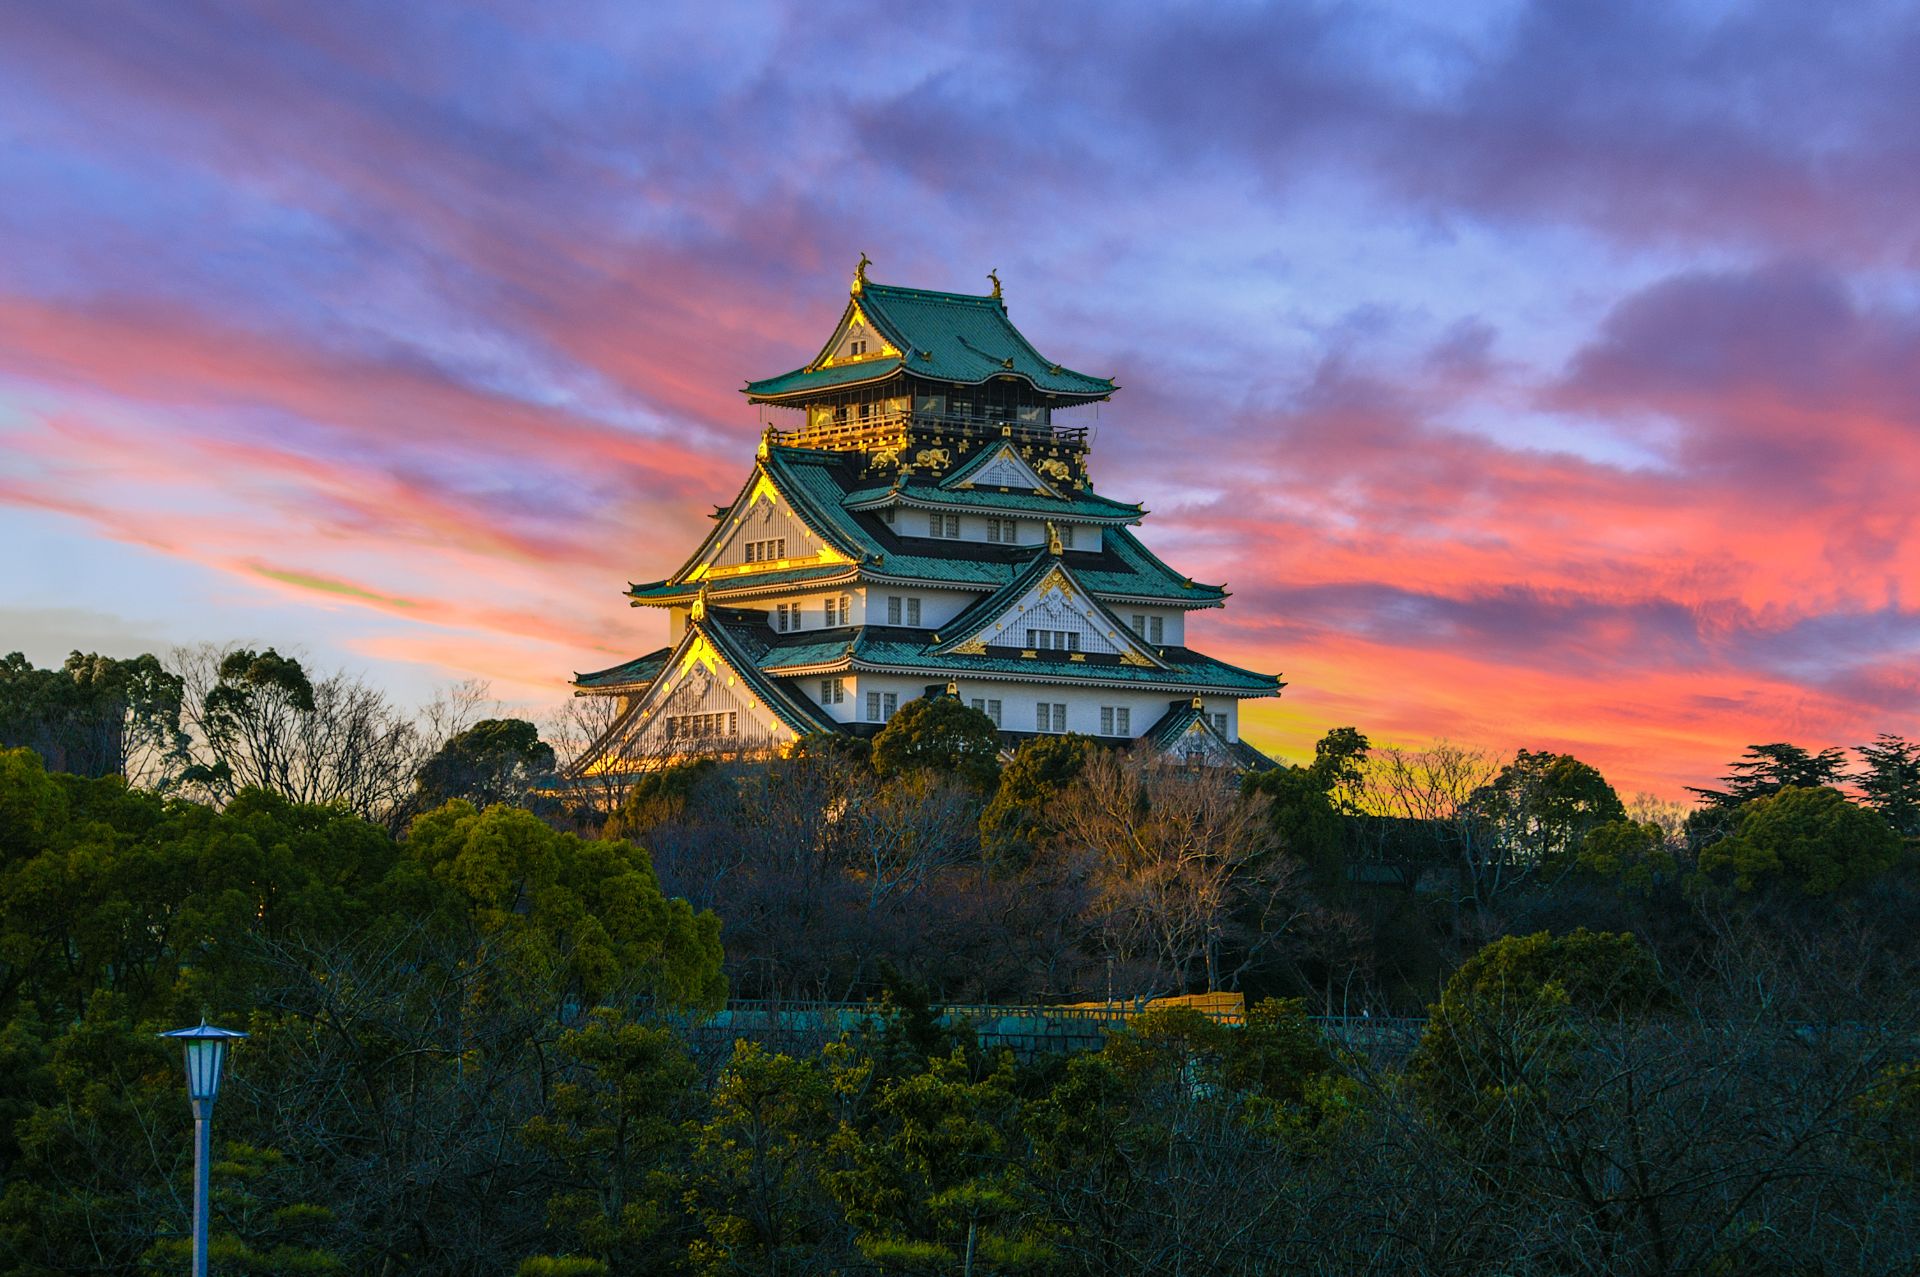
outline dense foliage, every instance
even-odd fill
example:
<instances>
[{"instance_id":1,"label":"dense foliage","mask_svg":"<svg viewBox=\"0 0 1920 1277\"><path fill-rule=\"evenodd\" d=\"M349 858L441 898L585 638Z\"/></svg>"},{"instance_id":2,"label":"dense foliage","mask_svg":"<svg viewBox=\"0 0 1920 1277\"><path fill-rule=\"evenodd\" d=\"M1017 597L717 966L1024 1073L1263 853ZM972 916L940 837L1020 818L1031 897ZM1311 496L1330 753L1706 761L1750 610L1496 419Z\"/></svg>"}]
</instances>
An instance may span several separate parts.
<instances>
[{"instance_id":1,"label":"dense foliage","mask_svg":"<svg viewBox=\"0 0 1920 1277\"><path fill-rule=\"evenodd\" d=\"M971 711L936 697L867 744L811 739L777 760L705 760L646 772L598 812L552 780L558 760L530 722L497 717L428 729L274 651L233 650L183 671L77 657L62 671L0 670L0 723L98 774L63 774L30 749L0 749L0 1274L145 1274L181 1267L190 1154L178 1056L152 1035L203 1016L250 1030L218 1107L214 1271L225 1273L527 1274L1727 1273L1911 1271L1920 1261L1920 1057L1920 895L1909 850L1915 749L1894 736L1860 748L1852 777L1838 752L1757 745L1697 814L1618 795L1592 767L1561 753L1377 746L1350 727L1328 734L1310 763L1236 781L1077 737L1042 737L997 758ZM1093 1050L1004 1052L937 1002L1128 999L1215 989L1246 994L1245 1023L1224 1024L1187 1007L1145 1011ZM739 1040L705 1016L743 993L787 1007ZM873 1014L832 1025L794 1000L875 998ZM126 741L172 761L142 772Z\"/></svg>"}]
</instances>

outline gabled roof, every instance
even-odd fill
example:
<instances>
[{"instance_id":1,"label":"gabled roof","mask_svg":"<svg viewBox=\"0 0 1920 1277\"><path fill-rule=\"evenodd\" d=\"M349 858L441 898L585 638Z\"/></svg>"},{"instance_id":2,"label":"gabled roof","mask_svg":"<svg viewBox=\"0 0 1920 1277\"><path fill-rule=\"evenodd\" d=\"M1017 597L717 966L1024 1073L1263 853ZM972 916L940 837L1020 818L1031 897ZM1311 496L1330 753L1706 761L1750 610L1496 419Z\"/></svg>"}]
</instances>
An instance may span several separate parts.
<instances>
[{"instance_id":1,"label":"gabled roof","mask_svg":"<svg viewBox=\"0 0 1920 1277\"><path fill-rule=\"evenodd\" d=\"M993 591L1007 584L1032 551L968 541L928 541L901 537L872 515L864 515L848 506L856 497L867 510L884 503L892 489L856 489L850 454L768 444L729 511L750 496L761 477L770 482L800 520L854 562L777 568L712 579L709 588L733 598L772 584L841 583L856 574L863 579ZM1084 585L1104 598L1183 608L1214 607L1227 595L1222 587L1184 580L1145 549L1126 527L1117 526L1119 511L1137 519L1140 511L1082 491L1057 517L1088 522L1095 507L1111 512L1098 549L1068 551L1069 559ZM733 519L724 517L682 567L667 580L630 586L628 594L633 603L664 604L684 601L696 595L703 581L691 578L713 547L732 527ZM983 509L1003 495L974 491L940 493L941 500L966 500ZM1018 510L1038 519L1054 513L1040 507L1046 498L1026 496ZM929 483L904 490L931 495L936 490Z\"/></svg>"},{"instance_id":2,"label":"gabled roof","mask_svg":"<svg viewBox=\"0 0 1920 1277\"><path fill-rule=\"evenodd\" d=\"M755 400L791 399L844 386L882 380L902 371L926 379L974 385L1003 376L1019 377L1043 392L1083 400L1105 398L1118 388L1112 380L1071 371L1043 357L1011 323L1001 297L939 292L882 285L860 279L841 320L843 326L857 307L899 353L889 357L828 366L829 347L804 367L782 375L748 383L744 392Z\"/></svg>"},{"instance_id":3,"label":"gabled roof","mask_svg":"<svg viewBox=\"0 0 1920 1277\"><path fill-rule=\"evenodd\" d=\"M1143 509L1085 491L1072 498L1042 496L1027 492L999 492L987 487L949 491L930 484L914 483L895 488L864 488L847 494L846 505L849 510L881 510L895 505L922 510L980 511L984 513L1024 514L1036 519L1057 519L1064 523L1093 523L1114 524L1137 523L1147 514Z\"/></svg>"},{"instance_id":4,"label":"gabled roof","mask_svg":"<svg viewBox=\"0 0 1920 1277\"><path fill-rule=\"evenodd\" d=\"M571 684L582 692L595 691L630 690L643 688L653 682L664 668L673 651L672 647L664 647L657 650L605 669L584 674L576 672Z\"/></svg>"},{"instance_id":5,"label":"gabled roof","mask_svg":"<svg viewBox=\"0 0 1920 1277\"><path fill-rule=\"evenodd\" d=\"M993 487L1019 487L1060 500L1068 499L1065 494L1039 475L1007 440L1000 440L982 448L974 457L957 467L941 479L938 486L944 489L965 489L974 487L975 477L990 466L1005 473L996 477ZM1002 478L1015 480L1003 483Z\"/></svg>"},{"instance_id":6,"label":"gabled roof","mask_svg":"<svg viewBox=\"0 0 1920 1277\"><path fill-rule=\"evenodd\" d=\"M1161 666L1131 665L1109 656L1076 660L1067 652L1038 653L1033 657L942 653L932 645L928 631L893 627L867 626L777 634L767 629L763 618L743 614L725 623L743 645L763 645L759 669L780 679L847 671L896 672L945 680L985 676L1058 685L1076 683L1104 686L1259 697L1274 695L1284 684L1279 678L1233 666L1184 647L1160 648Z\"/></svg>"},{"instance_id":7,"label":"gabled roof","mask_svg":"<svg viewBox=\"0 0 1920 1277\"><path fill-rule=\"evenodd\" d=\"M1027 594L1055 576L1068 587L1069 594L1077 593L1106 627L1115 645L1122 650L1122 660L1162 669L1170 668L1155 648L1142 641L1094 595L1060 557L1043 549L1001 589L982 599L942 627L931 652L944 655L970 651L984 655L986 628L1017 605Z\"/></svg>"},{"instance_id":8,"label":"gabled roof","mask_svg":"<svg viewBox=\"0 0 1920 1277\"><path fill-rule=\"evenodd\" d=\"M1141 739L1159 752L1176 755L1197 746L1205 752L1224 758L1247 770L1265 771L1274 769L1278 764L1245 741L1232 741L1219 732L1202 709L1188 700L1174 700L1166 713L1143 733Z\"/></svg>"}]
</instances>

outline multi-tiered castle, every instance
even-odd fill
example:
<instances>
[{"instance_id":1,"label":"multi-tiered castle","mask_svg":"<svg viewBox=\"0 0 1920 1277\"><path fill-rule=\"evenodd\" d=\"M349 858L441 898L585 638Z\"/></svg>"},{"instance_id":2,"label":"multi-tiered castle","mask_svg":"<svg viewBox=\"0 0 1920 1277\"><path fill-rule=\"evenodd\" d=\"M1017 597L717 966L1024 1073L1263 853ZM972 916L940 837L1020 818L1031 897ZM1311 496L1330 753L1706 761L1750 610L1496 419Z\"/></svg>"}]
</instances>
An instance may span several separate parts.
<instances>
[{"instance_id":1,"label":"multi-tiered castle","mask_svg":"<svg viewBox=\"0 0 1920 1277\"><path fill-rule=\"evenodd\" d=\"M1109 400L1118 386L1045 359L1010 322L997 276L990 296L912 290L868 281L864 254L838 327L805 367L745 386L750 401L792 411L794 428L766 430L751 474L694 554L666 580L629 587L632 604L669 609L671 645L605 670L575 676L577 694L617 697L618 712L587 763L592 770L637 770L691 754L778 748L810 732L874 733L913 698L952 695L990 716L1008 743L1036 734L1073 732L1120 741L1142 739L1185 760L1240 768L1271 765L1239 737L1239 702L1278 694L1280 680L1217 661L1186 646L1189 613L1222 606L1227 591L1174 573L1133 536L1146 509L1096 493L1087 474L1088 428L1061 422L1069 410Z\"/></svg>"}]
</instances>

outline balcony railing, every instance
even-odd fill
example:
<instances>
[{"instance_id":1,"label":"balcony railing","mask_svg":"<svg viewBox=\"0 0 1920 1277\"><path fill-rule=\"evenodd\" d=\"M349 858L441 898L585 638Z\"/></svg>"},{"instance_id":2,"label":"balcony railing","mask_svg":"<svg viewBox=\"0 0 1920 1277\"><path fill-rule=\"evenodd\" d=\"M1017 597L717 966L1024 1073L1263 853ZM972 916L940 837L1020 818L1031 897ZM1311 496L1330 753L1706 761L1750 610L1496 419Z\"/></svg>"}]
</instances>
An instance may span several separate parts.
<instances>
[{"instance_id":1,"label":"balcony railing","mask_svg":"<svg viewBox=\"0 0 1920 1277\"><path fill-rule=\"evenodd\" d=\"M1020 442L1083 448L1089 440L1090 428L1013 420L990 411L971 414L891 411L813 422L792 430L772 429L769 438L777 445L833 448L870 445L892 435L904 442L908 431L981 439L1008 437Z\"/></svg>"}]
</instances>

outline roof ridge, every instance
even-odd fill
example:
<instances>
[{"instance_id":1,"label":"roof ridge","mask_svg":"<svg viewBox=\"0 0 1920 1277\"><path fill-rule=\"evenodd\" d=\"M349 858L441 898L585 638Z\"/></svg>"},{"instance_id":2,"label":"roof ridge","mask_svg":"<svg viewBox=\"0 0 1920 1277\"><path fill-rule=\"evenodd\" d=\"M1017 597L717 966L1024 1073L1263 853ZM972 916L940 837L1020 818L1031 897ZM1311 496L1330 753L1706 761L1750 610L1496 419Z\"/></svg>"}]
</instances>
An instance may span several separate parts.
<instances>
[{"instance_id":1,"label":"roof ridge","mask_svg":"<svg viewBox=\"0 0 1920 1277\"><path fill-rule=\"evenodd\" d=\"M989 304L1004 310L1001 299L988 294L970 294L877 283L869 281L864 285L861 296L875 290L896 294Z\"/></svg>"}]
</instances>

